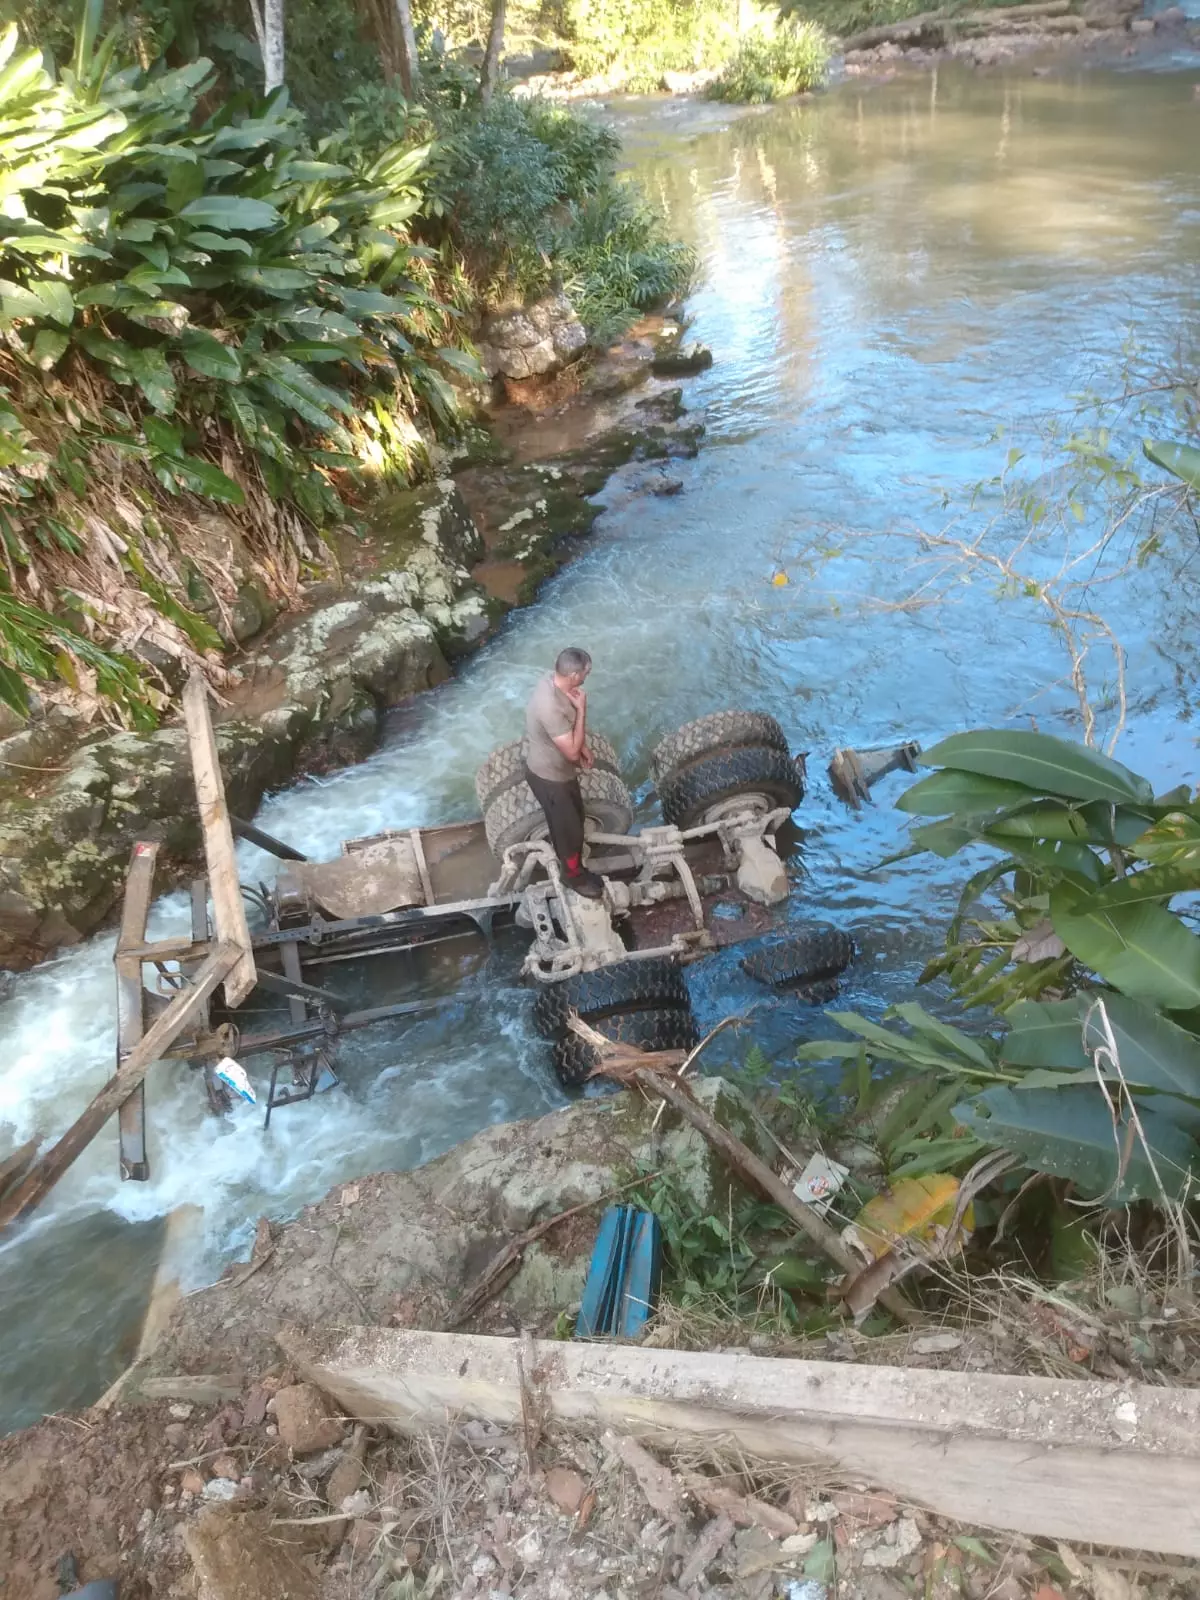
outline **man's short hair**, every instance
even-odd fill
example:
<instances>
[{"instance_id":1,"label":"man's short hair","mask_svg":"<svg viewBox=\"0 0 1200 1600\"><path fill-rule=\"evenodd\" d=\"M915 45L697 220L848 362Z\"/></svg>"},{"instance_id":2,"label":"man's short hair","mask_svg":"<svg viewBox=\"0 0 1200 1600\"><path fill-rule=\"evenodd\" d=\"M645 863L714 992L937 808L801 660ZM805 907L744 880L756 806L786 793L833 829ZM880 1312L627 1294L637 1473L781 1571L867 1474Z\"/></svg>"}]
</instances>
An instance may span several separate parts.
<instances>
[{"instance_id":1,"label":"man's short hair","mask_svg":"<svg viewBox=\"0 0 1200 1600\"><path fill-rule=\"evenodd\" d=\"M560 652L555 663L555 671L562 678L587 671L593 662L589 652L577 647L568 647Z\"/></svg>"}]
</instances>

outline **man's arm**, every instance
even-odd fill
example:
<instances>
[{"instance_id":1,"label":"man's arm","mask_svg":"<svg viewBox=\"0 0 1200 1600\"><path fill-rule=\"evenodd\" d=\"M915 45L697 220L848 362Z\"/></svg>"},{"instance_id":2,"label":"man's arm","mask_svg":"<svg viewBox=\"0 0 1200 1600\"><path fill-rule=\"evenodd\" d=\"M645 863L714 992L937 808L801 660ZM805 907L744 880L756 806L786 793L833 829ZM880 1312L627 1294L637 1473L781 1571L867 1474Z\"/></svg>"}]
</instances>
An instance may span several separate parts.
<instances>
[{"instance_id":1,"label":"man's arm","mask_svg":"<svg viewBox=\"0 0 1200 1600\"><path fill-rule=\"evenodd\" d=\"M568 732L554 737L553 742L563 755L573 764L587 767L591 766L591 757L586 745L586 693L582 689L566 693L575 708L575 720L573 728Z\"/></svg>"}]
</instances>

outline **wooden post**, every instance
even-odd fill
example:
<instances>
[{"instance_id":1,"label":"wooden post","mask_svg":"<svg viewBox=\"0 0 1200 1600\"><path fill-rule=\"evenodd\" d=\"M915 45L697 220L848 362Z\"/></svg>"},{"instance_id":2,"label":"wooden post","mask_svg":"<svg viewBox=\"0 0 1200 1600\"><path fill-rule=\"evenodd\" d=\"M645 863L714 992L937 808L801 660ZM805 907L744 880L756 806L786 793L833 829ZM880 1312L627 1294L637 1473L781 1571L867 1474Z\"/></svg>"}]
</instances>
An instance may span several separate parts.
<instances>
[{"instance_id":1,"label":"wooden post","mask_svg":"<svg viewBox=\"0 0 1200 1600\"><path fill-rule=\"evenodd\" d=\"M32 1212L111 1117L143 1081L148 1070L200 1012L208 998L242 957L237 945L219 944L200 966L191 985L176 995L109 1081L70 1128L17 1185L0 1200L0 1229Z\"/></svg>"},{"instance_id":2,"label":"wooden post","mask_svg":"<svg viewBox=\"0 0 1200 1600\"><path fill-rule=\"evenodd\" d=\"M118 1022L116 1064L117 1069L141 1039L144 1031L144 1006L141 956L132 952L144 945L159 844L141 841L135 845L126 878L121 922L114 959L117 977ZM150 1174L145 1134L145 1086L144 1079L118 1110L121 1179L148 1181Z\"/></svg>"},{"instance_id":3,"label":"wooden post","mask_svg":"<svg viewBox=\"0 0 1200 1600\"><path fill-rule=\"evenodd\" d=\"M184 690L183 701L218 941L237 947L238 958L225 981L225 996L230 1008L238 1007L256 986L256 969L238 875L232 830L224 790L214 730L209 712L207 684L200 674L193 673Z\"/></svg>"},{"instance_id":4,"label":"wooden post","mask_svg":"<svg viewBox=\"0 0 1200 1600\"><path fill-rule=\"evenodd\" d=\"M1032 1535L1192 1557L1200 1556L1200 1390L1194 1388L761 1357L746 1351L684 1352L602 1342L542 1341L523 1351L519 1340L372 1327L281 1332L278 1342L298 1371L361 1420L417 1436L472 1417L520 1429L524 1405L569 1425L614 1429L652 1442L718 1445L719 1450L851 1476L959 1521Z\"/></svg>"}]
</instances>

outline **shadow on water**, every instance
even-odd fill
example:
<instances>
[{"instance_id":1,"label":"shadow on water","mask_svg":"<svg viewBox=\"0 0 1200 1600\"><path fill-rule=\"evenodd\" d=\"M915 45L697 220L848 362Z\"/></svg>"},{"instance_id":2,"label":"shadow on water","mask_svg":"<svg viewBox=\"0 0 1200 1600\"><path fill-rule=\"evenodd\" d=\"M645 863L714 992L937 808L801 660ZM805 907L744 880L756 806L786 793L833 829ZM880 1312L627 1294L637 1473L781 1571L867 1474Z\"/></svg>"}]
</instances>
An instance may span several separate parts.
<instances>
[{"instance_id":1,"label":"shadow on water","mask_svg":"<svg viewBox=\"0 0 1200 1600\"><path fill-rule=\"evenodd\" d=\"M980 76L940 74L741 116L707 105L605 107L627 139L631 164L700 253L703 277L690 309L717 362L687 393L708 415L709 439L675 500L641 498L618 479L587 551L450 682L412 704L382 748L362 766L279 793L262 807L261 825L312 854L333 855L341 838L470 816L474 769L493 745L514 735L531 681L564 643L584 643L594 654L592 718L615 742L633 785L646 785L654 740L679 723L720 706L759 707L778 716L795 748L813 752L787 919L830 918L854 932L862 951L842 1000L875 1012L910 988L949 917L969 861L870 868L903 843L899 774L880 784L875 806L851 815L832 797L823 769L834 746L932 740L957 727L1036 714L1044 728L1074 731L1063 658L1035 609L981 581L962 585L955 604L915 613L894 608L904 568L846 548L844 534L931 522L943 487L953 494L999 470L994 432L1067 410L1079 387L1112 380L1131 327L1144 350L1165 352L1196 315L1194 236L1200 159L1190 81L1168 75ZM112 1136L95 1141L34 1224L0 1256L0 1425L85 1397L100 1387L128 1341L127 1307L149 1279L154 1220L185 1200L203 1204L207 1234L194 1282L249 1245L258 1215L287 1216L354 1174L423 1162L491 1121L539 1113L563 1102L518 983L519 940L490 956L448 945L412 964L375 962L355 979L368 1002L438 992L446 1012L354 1038L340 1060L341 1088L276 1116L266 1137L254 1107L214 1124L188 1071L161 1068L150 1085L151 1182L119 1185ZM0 1010L0 1151L73 1118L108 1073L113 1053L111 938L95 940L19 980ZM1130 718L1119 752L1163 787L1194 777L1192 588L1151 565L1111 586L1104 599L1130 651ZM820 1012L754 987L729 950L688 975L702 1024L746 1010L747 1029L722 1038L713 1062L736 1066L751 1038L780 1063L822 1024ZM156 932L186 929L186 904L174 896L156 908ZM243 847L247 881L271 875L269 860Z\"/></svg>"}]
</instances>

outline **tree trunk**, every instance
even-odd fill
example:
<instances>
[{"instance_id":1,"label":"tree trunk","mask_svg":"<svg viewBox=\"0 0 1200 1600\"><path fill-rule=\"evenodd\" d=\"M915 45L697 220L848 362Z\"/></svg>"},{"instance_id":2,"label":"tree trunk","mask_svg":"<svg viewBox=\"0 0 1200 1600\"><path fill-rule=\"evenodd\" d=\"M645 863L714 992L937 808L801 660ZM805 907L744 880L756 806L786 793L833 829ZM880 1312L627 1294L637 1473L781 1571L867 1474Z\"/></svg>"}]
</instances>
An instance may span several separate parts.
<instances>
[{"instance_id":1,"label":"tree trunk","mask_svg":"<svg viewBox=\"0 0 1200 1600\"><path fill-rule=\"evenodd\" d=\"M394 0L398 33L400 78L405 97L412 100L419 81L418 59L410 0Z\"/></svg>"},{"instance_id":2,"label":"tree trunk","mask_svg":"<svg viewBox=\"0 0 1200 1600\"><path fill-rule=\"evenodd\" d=\"M485 105L491 100L498 79L501 56L503 52L506 14L506 0L493 0L493 6L487 46L483 64L481 80L481 99Z\"/></svg>"},{"instance_id":3,"label":"tree trunk","mask_svg":"<svg viewBox=\"0 0 1200 1600\"><path fill-rule=\"evenodd\" d=\"M264 93L268 95L284 84L284 0L250 0L251 14L262 57L264 74Z\"/></svg>"}]
</instances>

